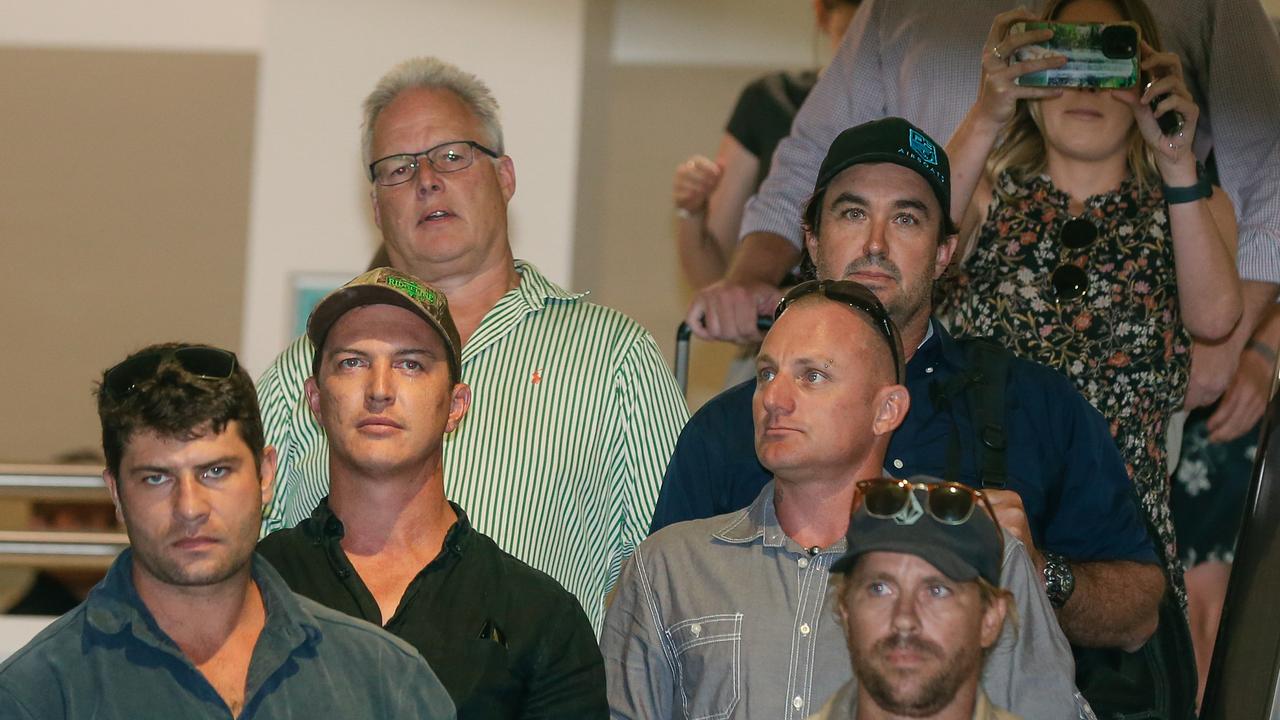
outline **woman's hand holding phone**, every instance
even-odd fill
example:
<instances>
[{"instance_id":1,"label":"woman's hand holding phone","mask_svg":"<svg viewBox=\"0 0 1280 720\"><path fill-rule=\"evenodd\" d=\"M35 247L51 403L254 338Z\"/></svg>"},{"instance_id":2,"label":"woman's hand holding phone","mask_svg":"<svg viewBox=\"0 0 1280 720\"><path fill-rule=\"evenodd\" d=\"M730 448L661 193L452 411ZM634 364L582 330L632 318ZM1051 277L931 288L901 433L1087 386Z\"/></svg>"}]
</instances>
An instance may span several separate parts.
<instances>
[{"instance_id":1,"label":"woman's hand holding phone","mask_svg":"<svg viewBox=\"0 0 1280 720\"><path fill-rule=\"evenodd\" d=\"M1010 27L1016 23L1036 20L1037 16L1022 7L996 16L988 36L982 56L981 85L975 107L987 121L1001 125L1012 117L1018 100L1048 98L1061 96L1061 89L1026 87L1016 84L1016 78L1025 74L1060 67L1068 60L1063 55L1018 62L1011 62L1016 49L1050 39L1053 35L1052 30L1037 30L1009 34Z\"/></svg>"},{"instance_id":2,"label":"woman's hand holding phone","mask_svg":"<svg viewBox=\"0 0 1280 720\"><path fill-rule=\"evenodd\" d=\"M1113 91L1120 98L1131 106L1137 125L1145 140L1154 152L1157 164L1166 184L1172 186L1188 186L1196 183L1196 159L1191 148L1195 135L1199 111L1185 83L1180 59L1176 54L1157 52L1143 41L1141 69L1152 79L1142 91ZM1176 113L1182 117L1182 128L1167 136L1161 128L1159 119L1170 113Z\"/></svg>"}]
</instances>

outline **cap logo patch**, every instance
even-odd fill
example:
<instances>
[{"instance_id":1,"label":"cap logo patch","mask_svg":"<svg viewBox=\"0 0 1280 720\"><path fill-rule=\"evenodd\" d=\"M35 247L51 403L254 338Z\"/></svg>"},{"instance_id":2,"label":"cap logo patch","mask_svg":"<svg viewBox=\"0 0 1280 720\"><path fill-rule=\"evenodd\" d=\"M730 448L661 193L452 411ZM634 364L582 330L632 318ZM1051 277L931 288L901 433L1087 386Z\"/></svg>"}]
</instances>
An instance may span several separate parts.
<instances>
[{"instance_id":1,"label":"cap logo patch","mask_svg":"<svg viewBox=\"0 0 1280 720\"><path fill-rule=\"evenodd\" d=\"M938 165L937 147L932 142L920 133L913 129L909 129L909 145L912 151L924 162L930 165Z\"/></svg>"},{"instance_id":2,"label":"cap logo patch","mask_svg":"<svg viewBox=\"0 0 1280 720\"><path fill-rule=\"evenodd\" d=\"M910 491L910 503L905 507L893 518L896 524L901 525L915 525L923 515L924 511L914 491Z\"/></svg>"},{"instance_id":3,"label":"cap logo patch","mask_svg":"<svg viewBox=\"0 0 1280 720\"><path fill-rule=\"evenodd\" d=\"M429 304L435 304L438 295L433 291L421 288L417 283L394 276L386 276L384 281L387 285L401 290L415 300Z\"/></svg>"}]
</instances>

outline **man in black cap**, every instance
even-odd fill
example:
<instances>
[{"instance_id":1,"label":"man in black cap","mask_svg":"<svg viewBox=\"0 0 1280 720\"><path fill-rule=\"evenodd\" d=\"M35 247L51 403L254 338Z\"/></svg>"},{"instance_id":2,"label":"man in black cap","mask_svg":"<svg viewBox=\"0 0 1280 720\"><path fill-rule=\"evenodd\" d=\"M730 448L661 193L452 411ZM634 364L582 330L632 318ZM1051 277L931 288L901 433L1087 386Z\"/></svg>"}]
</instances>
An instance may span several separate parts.
<instances>
[{"instance_id":1,"label":"man in black cap","mask_svg":"<svg viewBox=\"0 0 1280 720\"><path fill-rule=\"evenodd\" d=\"M608 610L600 646L605 657L610 713L615 718L711 718L800 720L822 705L853 676L842 634L835 628L829 568L846 551L851 509L859 480L881 476L887 442L912 402L900 382L904 372L898 330L874 294L856 282L823 280L800 284L786 295L756 360L758 386L752 397L755 449L773 476L747 509L667 527L646 539L624 567L614 601ZM997 703L1041 720L1076 720L1089 715L1074 686L1070 649L1037 582L1036 573L1022 543L1006 533L1007 547L994 572L1013 593L1022 624L1018 633L1004 632L983 677L984 688Z\"/></svg>"},{"instance_id":2,"label":"man in black cap","mask_svg":"<svg viewBox=\"0 0 1280 720\"><path fill-rule=\"evenodd\" d=\"M804 214L806 246L819 278L855 280L873 290L901 331L912 410L889 441L884 472L898 477L924 473L976 487L1008 485L989 493L1000 523L1026 545L1067 637L1079 646L1137 648L1154 632L1165 579L1135 502L1127 470L1104 419L1063 375L1039 364L1008 356L1003 384L979 364L981 346L955 340L931 317L933 284L949 264L957 240L951 219L949 165L945 151L922 131L901 118L886 118L845 130L830 146ZM757 458L751 443L750 400L755 380L728 390L704 405L683 430L665 477L651 529L746 507L769 480L768 464ZM975 423L974 411L984 405L1002 409ZM1002 425L999 436L989 436L991 424ZM993 455L1004 467L992 469Z\"/></svg>"},{"instance_id":3,"label":"man in black cap","mask_svg":"<svg viewBox=\"0 0 1280 720\"><path fill-rule=\"evenodd\" d=\"M1000 635L1010 604L1009 593L999 587L1000 532L979 491L919 475L909 481L885 479L860 482L860 506L854 514L846 536L848 550L833 566L837 615L844 630L857 683L846 684L811 720L861 719L889 716L933 719L1018 720L1015 716L993 706L979 685L984 660Z\"/></svg>"},{"instance_id":4,"label":"man in black cap","mask_svg":"<svg viewBox=\"0 0 1280 720\"><path fill-rule=\"evenodd\" d=\"M258 548L295 591L335 609L379 625L414 646L427 659L454 700L460 719L487 720L533 717L575 719L605 716L602 660L589 621L576 599L553 579L504 552L491 539L472 528L462 508L446 500L442 448L445 435L455 429L470 407L471 389L460 381L460 343L445 294L412 276L386 267L366 272L321 301L308 322L308 335L315 347L314 374L304 385L310 408L328 436L330 491L310 516L294 528L276 531L261 541Z\"/></svg>"}]
</instances>

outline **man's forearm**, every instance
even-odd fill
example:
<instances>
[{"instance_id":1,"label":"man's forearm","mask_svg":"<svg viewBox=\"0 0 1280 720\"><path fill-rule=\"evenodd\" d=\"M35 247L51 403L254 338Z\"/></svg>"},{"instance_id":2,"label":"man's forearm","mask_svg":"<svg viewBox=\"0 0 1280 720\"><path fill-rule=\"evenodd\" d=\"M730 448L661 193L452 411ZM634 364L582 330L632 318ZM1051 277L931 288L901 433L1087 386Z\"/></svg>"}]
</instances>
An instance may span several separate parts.
<instances>
[{"instance_id":1,"label":"man's forearm","mask_svg":"<svg viewBox=\"0 0 1280 720\"><path fill-rule=\"evenodd\" d=\"M1239 324L1244 329L1243 336L1247 339L1257 329L1260 322L1269 314L1277 300L1277 295L1280 290L1280 286L1272 283L1246 280L1241 283L1241 289L1243 305L1243 313Z\"/></svg>"},{"instance_id":2,"label":"man's forearm","mask_svg":"<svg viewBox=\"0 0 1280 720\"><path fill-rule=\"evenodd\" d=\"M1085 647L1118 647L1132 652L1142 646L1157 629L1159 606L1165 587L1164 575L1159 566L1128 561L1100 561L1071 563L1076 587L1064 607L1058 610L1058 619L1064 633L1073 644Z\"/></svg>"},{"instance_id":3,"label":"man's forearm","mask_svg":"<svg viewBox=\"0 0 1280 720\"><path fill-rule=\"evenodd\" d=\"M786 275L787 271L799 261L800 253L792 243L780 235L767 232L754 232L745 236L733 257L725 277L732 282L744 284L756 282L765 283L776 286Z\"/></svg>"}]
</instances>

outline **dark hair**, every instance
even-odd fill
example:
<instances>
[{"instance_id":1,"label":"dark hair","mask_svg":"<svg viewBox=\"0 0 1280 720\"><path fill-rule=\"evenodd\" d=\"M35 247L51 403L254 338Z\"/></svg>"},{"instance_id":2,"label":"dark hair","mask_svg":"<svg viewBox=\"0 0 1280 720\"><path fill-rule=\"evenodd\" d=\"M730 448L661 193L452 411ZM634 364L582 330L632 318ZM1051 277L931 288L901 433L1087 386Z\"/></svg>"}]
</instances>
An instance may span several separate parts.
<instances>
[{"instance_id":1,"label":"dark hair","mask_svg":"<svg viewBox=\"0 0 1280 720\"><path fill-rule=\"evenodd\" d=\"M170 354L162 360L152 376L135 384L127 394L118 397L104 388L105 376L95 389L102 432L102 444L108 470L117 477L125 446L136 433L150 431L163 437L184 440L196 439L208 432L221 433L232 420L237 422L240 436L252 452L256 466L260 466L265 443L255 388L247 372L238 363L230 378L212 379L195 376L183 369ZM166 353L189 345L185 343L166 343L149 346L130 355L126 360L145 354Z\"/></svg>"}]
</instances>

